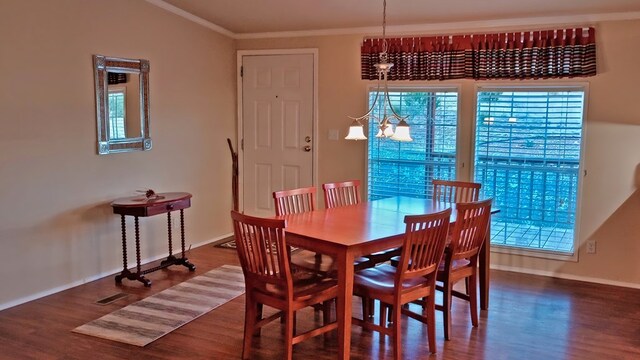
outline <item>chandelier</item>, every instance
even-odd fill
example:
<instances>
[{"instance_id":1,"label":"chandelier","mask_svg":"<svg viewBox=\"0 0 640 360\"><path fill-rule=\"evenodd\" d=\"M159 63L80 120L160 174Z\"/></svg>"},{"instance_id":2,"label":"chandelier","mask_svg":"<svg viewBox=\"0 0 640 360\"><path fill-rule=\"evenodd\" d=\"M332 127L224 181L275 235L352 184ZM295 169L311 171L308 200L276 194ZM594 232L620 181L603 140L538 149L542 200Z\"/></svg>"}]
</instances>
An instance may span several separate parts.
<instances>
[{"instance_id":1,"label":"chandelier","mask_svg":"<svg viewBox=\"0 0 640 360\"><path fill-rule=\"evenodd\" d=\"M362 121L367 122L373 120L377 123L378 131L375 137L382 138L388 138L399 141L412 141L409 126L406 120L408 116L403 117L398 114L393 107L389 95L387 80L388 74L391 68L395 64L388 62L388 45L386 37L386 0L383 0L383 18L382 29L383 33L382 46L382 51L379 55L380 62L375 65L378 76L376 95L367 113L359 117L353 117L349 116L353 121L349 128L349 132L345 138L347 140L366 140L367 138L364 134L364 127ZM374 115L375 106L382 106L382 116L378 116ZM397 121L394 131L393 121ZM377 103L381 100L381 104ZM383 92L381 96L381 89Z\"/></svg>"}]
</instances>

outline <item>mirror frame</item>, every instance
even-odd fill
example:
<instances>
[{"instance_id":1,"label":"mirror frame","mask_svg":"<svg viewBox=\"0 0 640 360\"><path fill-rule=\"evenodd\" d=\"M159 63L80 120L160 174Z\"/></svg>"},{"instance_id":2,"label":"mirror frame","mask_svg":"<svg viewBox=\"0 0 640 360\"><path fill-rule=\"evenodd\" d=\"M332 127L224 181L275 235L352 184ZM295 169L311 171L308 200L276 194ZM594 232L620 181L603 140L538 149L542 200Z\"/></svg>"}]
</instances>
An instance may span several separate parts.
<instances>
[{"instance_id":1,"label":"mirror frame","mask_svg":"<svg viewBox=\"0 0 640 360\"><path fill-rule=\"evenodd\" d=\"M152 149L152 143L149 132L149 124L150 120L149 111L149 76L150 66L148 60L138 59L130 59L110 57L99 55L93 55L95 84L98 150L99 155L135 151L143 151ZM139 74L140 119L141 123L141 133L139 137L120 139L109 139L108 108L108 93L107 74L109 71Z\"/></svg>"}]
</instances>

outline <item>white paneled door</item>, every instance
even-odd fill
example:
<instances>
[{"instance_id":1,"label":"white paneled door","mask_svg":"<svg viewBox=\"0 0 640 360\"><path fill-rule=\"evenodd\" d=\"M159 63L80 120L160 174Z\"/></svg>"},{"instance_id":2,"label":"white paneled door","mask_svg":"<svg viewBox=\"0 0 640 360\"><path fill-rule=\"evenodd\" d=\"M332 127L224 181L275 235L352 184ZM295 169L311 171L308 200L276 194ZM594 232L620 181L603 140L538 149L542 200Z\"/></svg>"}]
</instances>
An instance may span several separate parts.
<instances>
[{"instance_id":1,"label":"white paneled door","mask_svg":"<svg viewBox=\"0 0 640 360\"><path fill-rule=\"evenodd\" d=\"M295 54L293 55L242 55L242 96L243 180L243 208L245 213L258 216L274 216L272 191L290 189L313 185L313 158L314 144L313 133L314 93L314 54Z\"/></svg>"}]
</instances>

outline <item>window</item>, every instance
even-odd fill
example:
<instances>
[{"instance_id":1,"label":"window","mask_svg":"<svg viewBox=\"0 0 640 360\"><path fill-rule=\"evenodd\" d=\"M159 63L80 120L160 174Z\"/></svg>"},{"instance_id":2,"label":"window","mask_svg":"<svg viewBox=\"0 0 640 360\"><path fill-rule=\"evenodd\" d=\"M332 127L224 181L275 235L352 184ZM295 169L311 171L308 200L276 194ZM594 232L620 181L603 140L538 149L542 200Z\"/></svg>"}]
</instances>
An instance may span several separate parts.
<instances>
[{"instance_id":1,"label":"window","mask_svg":"<svg viewBox=\"0 0 640 360\"><path fill-rule=\"evenodd\" d=\"M492 244L518 248L549 251L567 254L574 253L574 234L578 193L578 185L582 138L584 98L584 89L575 87L559 89L527 89L511 90L507 88L481 88L477 95L477 102L475 146L475 181L482 183L481 197L493 197L495 206L502 211L492 219Z\"/></svg>"},{"instance_id":2,"label":"window","mask_svg":"<svg viewBox=\"0 0 640 360\"><path fill-rule=\"evenodd\" d=\"M431 91L423 89L415 90L390 91L389 95L394 108L403 116L408 116L413 142L400 142L388 139L375 137L378 128L374 120L369 123L368 162L368 198L372 200L397 195L422 198L430 198L432 194L432 179L455 179L456 149L458 114L458 93L454 90L444 90L440 89ZM380 108L374 110L378 115L382 113L384 102L379 102ZM369 104L371 105L375 96L375 91L369 93Z\"/></svg>"},{"instance_id":3,"label":"window","mask_svg":"<svg viewBox=\"0 0 640 360\"><path fill-rule=\"evenodd\" d=\"M109 132L109 139L126 139L125 111L126 112L125 108L126 90L124 87L120 88L114 88L110 87L108 92Z\"/></svg>"}]
</instances>

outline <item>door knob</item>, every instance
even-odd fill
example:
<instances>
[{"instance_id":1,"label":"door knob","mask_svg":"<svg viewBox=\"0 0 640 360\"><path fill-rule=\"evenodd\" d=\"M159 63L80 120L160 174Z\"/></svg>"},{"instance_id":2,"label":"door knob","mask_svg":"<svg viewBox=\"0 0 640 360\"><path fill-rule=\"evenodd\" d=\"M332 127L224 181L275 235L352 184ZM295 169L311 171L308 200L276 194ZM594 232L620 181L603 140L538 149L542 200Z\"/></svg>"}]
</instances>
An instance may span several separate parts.
<instances>
[{"instance_id":1,"label":"door knob","mask_svg":"<svg viewBox=\"0 0 640 360\"><path fill-rule=\"evenodd\" d=\"M311 146L308 145L303 148L305 152L310 152L311 150Z\"/></svg>"}]
</instances>

